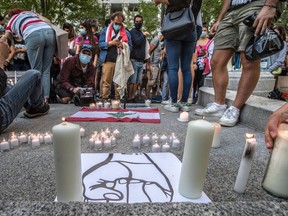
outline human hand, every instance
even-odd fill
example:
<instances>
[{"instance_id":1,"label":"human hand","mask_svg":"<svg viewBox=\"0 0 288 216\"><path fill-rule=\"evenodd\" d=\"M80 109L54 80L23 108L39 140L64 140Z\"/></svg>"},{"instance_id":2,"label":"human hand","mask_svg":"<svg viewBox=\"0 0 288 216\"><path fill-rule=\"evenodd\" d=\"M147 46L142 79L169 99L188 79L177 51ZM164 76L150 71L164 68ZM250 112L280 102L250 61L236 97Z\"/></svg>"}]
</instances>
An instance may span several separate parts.
<instances>
[{"instance_id":1,"label":"human hand","mask_svg":"<svg viewBox=\"0 0 288 216\"><path fill-rule=\"evenodd\" d=\"M221 21L216 21L213 25L210 30L210 34L215 35L216 32L219 26L220 22Z\"/></svg>"},{"instance_id":2,"label":"human hand","mask_svg":"<svg viewBox=\"0 0 288 216\"><path fill-rule=\"evenodd\" d=\"M77 87L73 89L73 93L75 94L79 92L78 91L81 89L78 87Z\"/></svg>"},{"instance_id":3,"label":"human hand","mask_svg":"<svg viewBox=\"0 0 288 216\"><path fill-rule=\"evenodd\" d=\"M197 64L193 64L193 69L195 72L198 68Z\"/></svg>"},{"instance_id":4,"label":"human hand","mask_svg":"<svg viewBox=\"0 0 288 216\"><path fill-rule=\"evenodd\" d=\"M254 29L255 27L255 32L254 34L255 36L262 35L264 34L267 28L271 26L271 24L275 17L276 13L276 8L264 5L260 11L253 24Z\"/></svg>"},{"instance_id":5,"label":"human hand","mask_svg":"<svg viewBox=\"0 0 288 216\"><path fill-rule=\"evenodd\" d=\"M274 112L268 119L268 121L265 128L265 140L266 146L268 149L272 149L273 147L274 141L278 134L278 129L280 121L281 113L279 112Z\"/></svg>"}]
</instances>

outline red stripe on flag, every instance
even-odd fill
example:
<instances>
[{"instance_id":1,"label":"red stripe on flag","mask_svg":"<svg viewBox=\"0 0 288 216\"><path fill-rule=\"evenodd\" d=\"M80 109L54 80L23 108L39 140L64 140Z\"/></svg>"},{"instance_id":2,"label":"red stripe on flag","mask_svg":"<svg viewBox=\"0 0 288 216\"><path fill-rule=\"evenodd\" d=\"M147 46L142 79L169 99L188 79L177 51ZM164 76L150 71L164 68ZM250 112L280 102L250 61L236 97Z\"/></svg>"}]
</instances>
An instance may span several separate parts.
<instances>
[{"instance_id":1,"label":"red stripe on flag","mask_svg":"<svg viewBox=\"0 0 288 216\"><path fill-rule=\"evenodd\" d=\"M149 119L131 118L115 118L111 117L103 118L86 118L72 117L68 117L64 120L71 122L85 122L89 121L104 122L133 122L150 123L160 123L160 119Z\"/></svg>"},{"instance_id":2,"label":"red stripe on flag","mask_svg":"<svg viewBox=\"0 0 288 216\"><path fill-rule=\"evenodd\" d=\"M150 113L158 113L159 111L159 109L158 108L148 109L121 109L117 110L111 109L92 109L85 107L83 107L79 110L82 112L133 112Z\"/></svg>"}]
</instances>

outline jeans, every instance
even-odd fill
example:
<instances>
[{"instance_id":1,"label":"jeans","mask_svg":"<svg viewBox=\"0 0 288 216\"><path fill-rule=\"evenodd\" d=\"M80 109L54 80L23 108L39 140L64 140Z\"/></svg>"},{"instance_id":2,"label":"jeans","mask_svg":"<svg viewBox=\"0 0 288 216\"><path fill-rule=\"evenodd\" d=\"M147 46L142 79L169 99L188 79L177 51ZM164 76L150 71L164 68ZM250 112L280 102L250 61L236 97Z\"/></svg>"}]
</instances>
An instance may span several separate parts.
<instances>
[{"instance_id":1,"label":"jeans","mask_svg":"<svg viewBox=\"0 0 288 216\"><path fill-rule=\"evenodd\" d=\"M0 100L0 111L3 116L2 122L2 126L1 130L3 130L9 126L21 110L25 103L28 101L29 106L34 108L41 107L43 104L44 98L43 98L41 82L41 75L38 71L34 70L30 70L23 74L23 76L19 80Z\"/></svg>"},{"instance_id":2,"label":"jeans","mask_svg":"<svg viewBox=\"0 0 288 216\"><path fill-rule=\"evenodd\" d=\"M28 58L32 69L34 69L40 71L41 75L41 79L43 88L44 96L45 98L49 98L50 90L50 70L54 55L55 48L56 44L55 38L55 34L53 29L40 29L32 33L25 39L25 43L27 51Z\"/></svg>"},{"instance_id":3,"label":"jeans","mask_svg":"<svg viewBox=\"0 0 288 216\"><path fill-rule=\"evenodd\" d=\"M178 74L179 66L181 63L181 69L183 76L183 90L181 102L187 102L191 85L192 80L191 67L192 56L195 50L196 42L196 32L194 31L190 38L193 40L186 41L166 40L166 49L168 64L168 75L170 90L170 95L173 103L177 103L178 80Z\"/></svg>"},{"instance_id":4,"label":"jeans","mask_svg":"<svg viewBox=\"0 0 288 216\"><path fill-rule=\"evenodd\" d=\"M131 60L132 66L133 64L134 74L130 76L128 80L128 84L137 84L135 83L139 84L142 83L143 71L143 63L144 65L143 61L141 61Z\"/></svg>"},{"instance_id":5,"label":"jeans","mask_svg":"<svg viewBox=\"0 0 288 216\"><path fill-rule=\"evenodd\" d=\"M162 91L162 100L165 101L163 100L167 100L169 99L168 90L168 77L167 70L163 71L163 76Z\"/></svg>"}]
</instances>

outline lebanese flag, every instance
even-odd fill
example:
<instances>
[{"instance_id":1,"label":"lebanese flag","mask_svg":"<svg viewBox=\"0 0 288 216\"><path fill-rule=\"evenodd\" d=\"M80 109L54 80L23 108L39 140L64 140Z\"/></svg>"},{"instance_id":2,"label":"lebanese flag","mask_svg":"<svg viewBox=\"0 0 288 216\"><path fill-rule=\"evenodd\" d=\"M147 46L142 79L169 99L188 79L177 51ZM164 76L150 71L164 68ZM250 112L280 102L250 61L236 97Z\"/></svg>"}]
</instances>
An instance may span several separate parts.
<instances>
[{"instance_id":1,"label":"lebanese flag","mask_svg":"<svg viewBox=\"0 0 288 216\"><path fill-rule=\"evenodd\" d=\"M88 121L109 122L132 122L153 123L160 123L160 116L158 108L150 109L129 110L125 109L114 110L110 109L92 109L85 107L83 107L83 108L70 117L69 117L64 120L71 122L77 121L78 122Z\"/></svg>"}]
</instances>

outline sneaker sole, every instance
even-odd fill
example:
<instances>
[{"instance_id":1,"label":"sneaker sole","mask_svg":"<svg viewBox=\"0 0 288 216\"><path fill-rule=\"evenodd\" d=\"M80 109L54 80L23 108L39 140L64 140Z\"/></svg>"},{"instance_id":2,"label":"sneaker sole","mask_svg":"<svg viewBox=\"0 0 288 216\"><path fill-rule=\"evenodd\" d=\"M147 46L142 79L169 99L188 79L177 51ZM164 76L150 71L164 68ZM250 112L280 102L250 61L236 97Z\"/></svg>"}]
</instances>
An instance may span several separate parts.
<instances>
[{"instance_id":1,"label":"sneaker sole","mask_svg":"<svg viewBox=\"0 0 288 216\"><path fill-rule=\"evenodd\" d=\"M180 111L178 110L170 110L164 107L165 110L175 113L178 113Z\"/></svg>"},{"instance_id":2,"label":"sneaker sole","mask_svg":"<svg viewBox=\"0 0 288 216\"><path fill-rule=\"evenodd\" d=\"M44 113L42 113L30 114L26 112L24 112L24 116L28 118L34 118L40 116L42 116L48 114L49 110L48 110Z\"/></svg>"},{"instance_id":3,"label":"sneaker sole","mask_svg":"<svg viewBox=\"0 0 288 216\"><path fill-rule=\"evenodd\" d=\"M195 112L196 115L203 116L211 116L218 117L222 117L222 116L224 113L225 112L221 113L201 113L197 112L199 113Z\"/></svg>"},{"instance_id":4,"label":"sneaker sole","mask_svg":"<svg viewBox=\"0 0 288 216\"><path fill-rule=\"evenodd\" d=\"M222 126L230 127L234 127L238 122L234 123L223 122L219 121L219 124Z\"/></svg>"}]
</instances>

